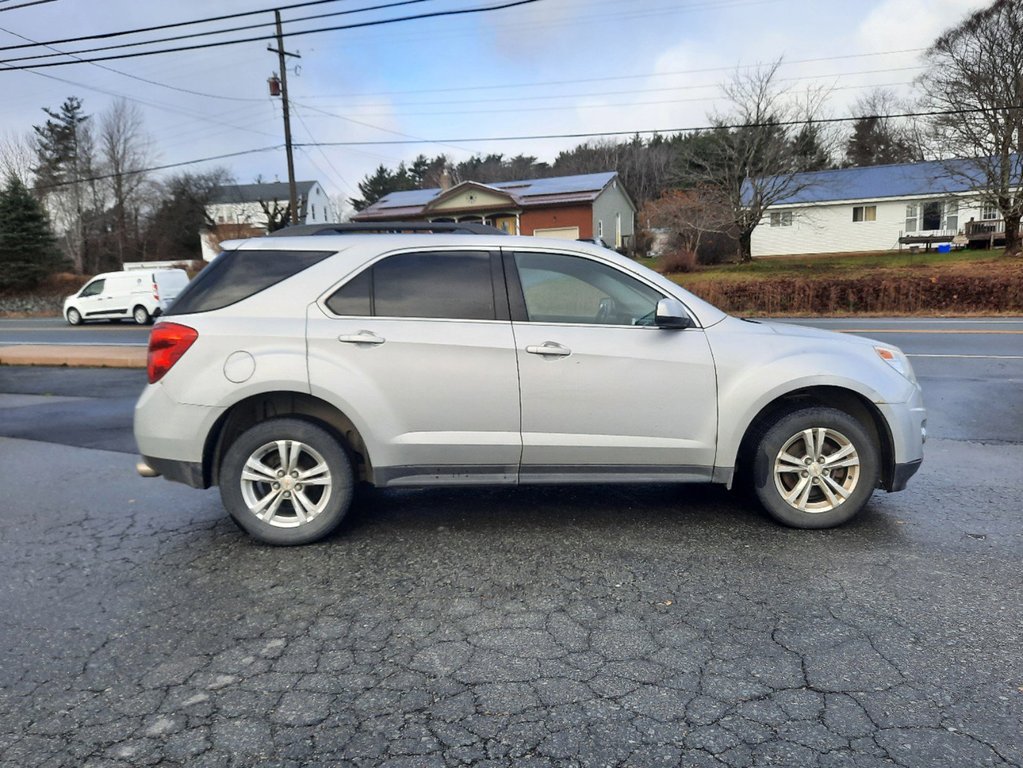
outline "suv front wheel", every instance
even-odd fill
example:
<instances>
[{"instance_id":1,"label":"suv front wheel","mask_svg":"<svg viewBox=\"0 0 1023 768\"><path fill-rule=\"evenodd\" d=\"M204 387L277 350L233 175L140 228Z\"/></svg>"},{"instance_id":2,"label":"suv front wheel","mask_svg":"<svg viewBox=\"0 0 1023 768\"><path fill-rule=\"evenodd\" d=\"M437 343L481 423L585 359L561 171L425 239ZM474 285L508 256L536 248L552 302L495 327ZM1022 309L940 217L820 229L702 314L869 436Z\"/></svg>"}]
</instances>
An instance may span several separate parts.
<instances>
[{"instance_id":1,"label":"suv front wheel","mask_svg":"<svg viewBox=\"0 0 1023 768\"><path fill-rule=\"evenodd\" d=\"M789 526L800 528L827 528L842 524L861 511L877 486L879 478L879 451L876 443L858 421L843 411L825 407L814 407L787 413L766 429L757 446L753 464L754 489L761 503L772 517Z\"/></svg>"},{"instance_id":2,"label":"suv front wheel","mask_svg":"<svg viewBox=\"0 0 1023 768\"><path fill-rule=\"evenodd\" d=\"M251 535L269 544L283 546L309 543L325 537L339 525L350 507L354 486L352 467L346 452L334 436L319 426L299 419L277 418L255 425L240 435L228 448L221 465L219 484L223 503L236 523Z\"/></svg>"}]
</instances>

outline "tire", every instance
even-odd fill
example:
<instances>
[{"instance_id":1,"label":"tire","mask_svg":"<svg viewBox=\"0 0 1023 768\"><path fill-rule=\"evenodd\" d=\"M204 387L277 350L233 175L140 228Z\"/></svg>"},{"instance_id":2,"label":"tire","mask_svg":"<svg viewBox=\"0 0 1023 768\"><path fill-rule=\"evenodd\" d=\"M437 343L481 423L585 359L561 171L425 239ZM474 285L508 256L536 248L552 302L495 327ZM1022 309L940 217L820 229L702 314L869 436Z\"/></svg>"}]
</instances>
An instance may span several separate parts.
<instances>
[{"instance_id":1,"label":"tire","mask_svg":"<svg viewBox=\"0 0 1023 768\"><path fill-rule=\"evenodd\" d=\"M72 307L66 312L66 319L69 325L74 326L80 325L83 323L83 319L79 311Z\"/></svg>"},{"instance_id":2,"label":"tire","mask_svg":"<svg viewBox=\"0 0 1023 768\"><path fill-rule=\"evenodd\" d=\"M254 538L272 545L287 546L310 543L324 538L338 526L350 507L354 491L352 465L344 448L335 437L319 426L299 419L277 418L255 425L243 433L230 445L221 463L219 482L222 501L234 521ZM263 471L252 469L256 465L263 466ZM300 482L304 477L314 482Z\"/></svg>"},{"instance_id":3,"label":"tire","mask_svg":"<svg viewBox=\"0 0 1023 768\"><path fill-rule=\"evenodd\" d=\"M791 527L816 529L834 527L851 519L863 509L878 484L880 468L878 444L857 420L843 411L825 407L813 407L784 414L765 429L757 445L753 463L753 489L760 503L775 520Z\"/></svg>"},{"instance_id":4,"label":"tire","mask_svg":"<svg viewBox=\"0 0 1023 768\"><path fill-rule=\"evenodd\" d=\"M152 318L150 314L144 306L138 305L133 310L132 314L134 322L138 325L147 325L152 322Z\"/></svg>"}]
</instances>

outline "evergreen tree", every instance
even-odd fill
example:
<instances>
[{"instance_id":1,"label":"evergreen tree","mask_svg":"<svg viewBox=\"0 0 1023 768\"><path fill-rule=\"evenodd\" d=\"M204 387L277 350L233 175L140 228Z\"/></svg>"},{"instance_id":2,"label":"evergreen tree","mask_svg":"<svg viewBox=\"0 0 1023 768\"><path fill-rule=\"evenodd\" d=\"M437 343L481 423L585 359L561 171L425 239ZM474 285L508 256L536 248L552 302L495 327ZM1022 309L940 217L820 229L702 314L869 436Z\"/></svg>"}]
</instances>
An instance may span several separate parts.
<instances>
[{"instance_id":1,"label":"evergreen tree","mask_svg":"<svg viewBox=\"0 0 1023 768\"><path fill-rule=\"evenodd\" d=\"M61 265L62 260L47 217L41 206L21 181L13 174L8 176L5 185L0 191L0 290L32 288Z\"/></svg>"},{"instance_id":2,"label":"evergreen tree","mask_svg":"<svg viewBox=\"0 0 1023 768\"><path fill-rule=\"evenodd\" d=\"M800 171L816 171L825 170L833 166L832 158L825 144L819 124L809 121L802 126L792 141L792 148L796 169Z\"/></svg>"},{"instance_id":3,"label":"evergreen tree","mask_svg":"<svg viewBox=\"0 0 1023 768\"><path fill-rule=\"evenodd\" d=\"M372 175L366 176L358 185L362 198L350 198L349 201L356 211L361 211L392 192L415 189L416 185L403 161L395 171L391 171L381 164Z\"/></svg>"},{"instance_id":4,"label":"evergreen tree","mask_svg":"<svg viewBox=\"0 0 1023 768\"><path fill-rule=\"evenodd\" d=\"M87 180L94 176L95 156L94 140L91 129L90 116L86 115L81 101L75 97L68 97L57 111L43 108L48 118L44 124L34 126L37 165L35 170L35 190L45 201L64 240L64 246L78 272L96 271L98 264L94 254L96 249L92 230L102 208L95 183Z\"/></svg>"},{"instance_id":5,"label":"evergreen tree","mask_svg":"<svg viewBox=\"0 0 1023 768\"><path fill-rule=\"evenodd\" d=\"M846 145L846 164L852 166L867 166L885 164L913 162L918 159L918 153L903 132L892 124L891 119L881 115L868 115L858 118L853 124L853 131Z\"/></svg>"}]
</instances>

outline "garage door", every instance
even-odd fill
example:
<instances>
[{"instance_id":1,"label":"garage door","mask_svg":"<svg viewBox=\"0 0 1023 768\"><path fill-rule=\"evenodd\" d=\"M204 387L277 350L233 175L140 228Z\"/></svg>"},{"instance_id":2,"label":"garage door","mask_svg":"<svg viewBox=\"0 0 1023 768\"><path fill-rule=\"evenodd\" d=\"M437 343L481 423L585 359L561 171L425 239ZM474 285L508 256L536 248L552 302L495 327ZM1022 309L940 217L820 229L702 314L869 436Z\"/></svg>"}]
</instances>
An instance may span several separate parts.
<instances>
[{"instance_id":1,"label":"garage door","mask_svg":"<svg viewBox=\"0 0 1023 768\"><path fill-rule=\"evenodd\" d=\"M574 240L579 239L579 227L563 227L559 228L550 228L534 229L533 235L539 237L546 237L559 239Z\"/></svg>"}]
</instances>

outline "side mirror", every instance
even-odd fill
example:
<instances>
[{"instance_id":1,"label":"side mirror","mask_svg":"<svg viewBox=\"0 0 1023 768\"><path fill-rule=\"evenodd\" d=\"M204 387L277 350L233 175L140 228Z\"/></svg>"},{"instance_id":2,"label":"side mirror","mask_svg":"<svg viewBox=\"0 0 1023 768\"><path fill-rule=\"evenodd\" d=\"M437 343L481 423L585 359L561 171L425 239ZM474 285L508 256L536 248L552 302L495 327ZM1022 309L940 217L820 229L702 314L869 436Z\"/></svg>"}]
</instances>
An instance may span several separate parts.
<instances>
[{"instance_id":1,"label":"side mirror","mask_svg":"<svg viewBox=\"0 0 1023 768\"><path fill-rule=\"evenodd\" d=\"M693 322L681 302L673 298L663 298L657 303L655 315L655 324L658 328L667 329L685 329L693 326Z\"/></svg>"}]
</instances>

